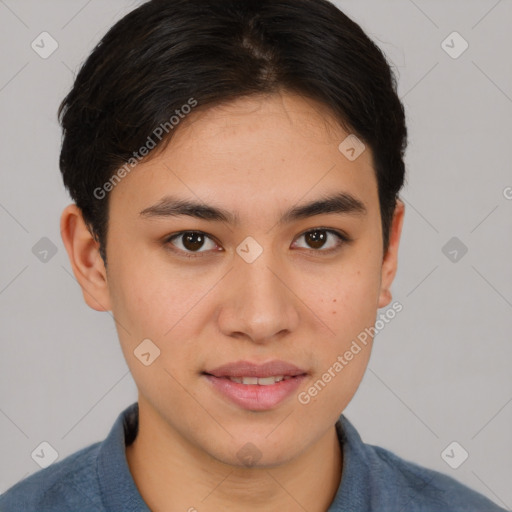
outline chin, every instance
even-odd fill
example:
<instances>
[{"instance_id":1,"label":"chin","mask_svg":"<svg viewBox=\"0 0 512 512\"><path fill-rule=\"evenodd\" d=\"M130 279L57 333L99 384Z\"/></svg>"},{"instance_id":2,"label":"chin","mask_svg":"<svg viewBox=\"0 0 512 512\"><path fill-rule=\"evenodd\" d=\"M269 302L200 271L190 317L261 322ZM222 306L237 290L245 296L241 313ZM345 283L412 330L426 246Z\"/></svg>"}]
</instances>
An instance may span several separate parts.
<instances>
[{"instance_id":1,"label":"chin","mask_svg":"<svg viewBox=\"0 0 512 512\"><path fill-rule=\"evenodd\" d=\"M241 469L268 469L279 466L291 461L297 453L295 453L297 446L295 443L290 447L278 441L277 447L274 442L271 443L262 436L261 441L249 440L245 435L244 438L239 440L235 438L231 439L224 447L218 445L204 448L210 456L221 463Z\"/></svg>"}]
</instances>

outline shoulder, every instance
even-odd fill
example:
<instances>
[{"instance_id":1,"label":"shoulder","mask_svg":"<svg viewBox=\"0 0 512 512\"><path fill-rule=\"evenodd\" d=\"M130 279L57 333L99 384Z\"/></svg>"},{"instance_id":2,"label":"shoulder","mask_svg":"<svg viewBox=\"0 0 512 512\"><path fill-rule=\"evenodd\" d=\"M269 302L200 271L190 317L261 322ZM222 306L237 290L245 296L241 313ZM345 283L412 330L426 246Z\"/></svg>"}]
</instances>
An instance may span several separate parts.
<instances>
[{"instance_id":1,"label":"shoulder","mask_svg":"<svg viewBox=\"0 0 512 512\"><path fill-rule=\"evenodd\" d=\"M390 451L381 447L364 443L355 428L343 414L337 424L338 435L343 447L344 462L342 479L334 510L343 510L356 504L363 504L365 510L384 512L395 512L399 510L410 512L499 512L505 511L489 499L447 475L424 467L402 458ZM343 494L349 497L344 499Z\"/></svg>"},{"instance_id":2,"label":"shoulder","mask_svg":"<svg viewBox=\"0 0 512 512\"><path fill-rule=\"evenodd\" d=\"M400 491L402 498L402 506L411 511L440 512L452 511L477 512L498 512L503 510L487 498L449 476L440 472L426 468L406 460L383 448L371 445L366 445L373 454L373 460L380 470L376 474L376 479L381 475L382 480L380 484L396 491Z\"/></svg>"},{"instance_id":3,"label":"shoulder","mask_svg":"<svg viewBox=\"0 0 512 512\"><path fill-rule=\"evenodd\" d=\"M96 512L104 510L101 502L96 473L96 461L100 443L98 442L78 451L44 469L37 472L16 484L0 496L0 511L5 512L13 512L22 510L26 512L55 512L65 510L76 510Z\"/></svg>"}]
</instances>

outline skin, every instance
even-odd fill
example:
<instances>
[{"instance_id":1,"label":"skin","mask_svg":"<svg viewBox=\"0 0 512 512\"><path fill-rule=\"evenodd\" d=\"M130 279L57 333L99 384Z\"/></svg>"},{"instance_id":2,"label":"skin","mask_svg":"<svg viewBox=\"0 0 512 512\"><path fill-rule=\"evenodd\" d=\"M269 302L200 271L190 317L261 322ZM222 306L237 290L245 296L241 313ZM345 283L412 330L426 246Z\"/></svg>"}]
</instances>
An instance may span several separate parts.
<instances>
[{"instance_id":1,"label":"skin","mask_svg":"<svg viewBox=\"0 0 512 512\"><path fill-rule=\"evenodd\" d=\"M397 201L387 253L383 255L381 223L377 187L370 147L351 162L337 148L347 134L324 106L284 91L272 95L246 98L222 106L193 112L179 126L168 146L141 163L111 191L107 243L107 269L76 205L68 205L61 217L61 233L75 274L90 308L113 313L123 353L139 390L139 433L134 443L126 448L127 462L140 493L152 511L198 510L291 511L325 511L335 496L342 474L342 456L334 424L355 393L369 361L372 340L305 406L296 397L320 378L349 347L358 334L374 324L378 309L390 304L404 211L404 203ZM232 404L209 385L201 372L232 361L245 360L262 363L275 359L285 360L309 372L298 392L268 411L251 411ZM189 217L143 217L139 213L168 194L223 208L240 216L237 225ZM330 213L312 216L281 225L277 222L284 211L336 191L348 192L365 204L366 215ZM209 235L196 258L186 258L182 237L169 242L169 235L194 229ZM343 232L352 239L345 244L330 234L323 247L310 246L304 233L320 227ZM147 337L160 348L160 356L149 366L144 366L133 354L134 349ZM236 247L249 235L264 249L255 261L249 264L236 253ZM257 447L261 457L253 467L245 467L236 454L248 441Z\"/></svg>"}]
</instances>

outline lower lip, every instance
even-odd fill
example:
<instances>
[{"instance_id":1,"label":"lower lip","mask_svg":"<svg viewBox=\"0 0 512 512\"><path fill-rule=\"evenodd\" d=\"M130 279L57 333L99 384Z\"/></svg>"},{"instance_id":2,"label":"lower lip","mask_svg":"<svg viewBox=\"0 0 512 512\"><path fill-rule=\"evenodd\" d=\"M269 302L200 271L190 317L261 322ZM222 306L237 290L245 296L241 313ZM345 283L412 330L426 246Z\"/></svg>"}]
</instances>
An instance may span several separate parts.
<instances>
[{"instance_id":1,"label":"lower lip","mask_svg":"<svg viewBox=\"0 0 512 512\"><path fill-rule=\"evenodd\" d=\"M242 408L247 410L260 411L272 409L294 393L306 377L306 375L301 375L269 385L247 385L234 382L227 378L203 374L214 387L218 391L223 395Z\"/></svg>"}]
</instances>

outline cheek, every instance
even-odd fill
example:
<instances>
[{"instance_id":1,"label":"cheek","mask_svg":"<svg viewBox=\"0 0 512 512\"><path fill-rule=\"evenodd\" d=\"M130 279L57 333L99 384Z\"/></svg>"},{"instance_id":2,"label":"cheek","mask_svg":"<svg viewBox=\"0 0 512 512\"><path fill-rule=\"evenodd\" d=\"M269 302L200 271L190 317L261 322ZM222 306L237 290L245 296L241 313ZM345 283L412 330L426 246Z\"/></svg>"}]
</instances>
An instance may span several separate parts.
<instances>
[{"instance_id":1,"label":"cheek","mask_svg":"<svg viewBox=\"0 0 512 512\"><path fill-rule=\"evenodd\" d=\"M337 278L326 281L325 286L315 294L312 303L316 309L315 313L324 320L330 331L315 340L313 349L315 365L314 370L314 377L302 391L297 400L308 414L302 419L307 422L311 421L310 428L314 428L316 419L322 417L325 421L334 422L353 397L364 375L371 353L372 343L371 328L375 323L379 286L379 272L356 270L349 272L339 272Z\"/></svg>"},{"instance_id":2,"label":"cheek","mask_svg":"<svg viewBox=\"0 0 512 512\"><path fill-rule=\"evenodd\" d=\"M178 269L165 264L165 260L144 251L138 252L132 251L128 257L121 251L111 260L116 261L116 267L112 269L112 273L109 285L111 292L113 308L116 319L125 323L135 339L142 337L161 339L185 317L199 299L202 288L193 286L193 280L183 275Z\"/></svg>"},{"instance_id":3,"label":"cheek","mask_svg":"<svg viewBox=\"0 0 512 512\"><path fill-rule=\"evenodd\" d=\"M320 300L325 315L335 324L340 322L344 325L353 323L358 324L369 313L375 313L376 306L379 290L379 276L371 275L366 271L357 270L349 274L345 274L337 279L332 279L329 288L329 293L322 296Z\"/></svg>"},{"instance_id":4,"label":"cheek","mask_svg":"<svg viewBox=\"0 0 512 512\"><path fill-rule=\"evenodd\" d=\"M322 277L313 273L305 273L302 281L302 295L309 289L314 291L308 304L315 313L329 328L321 338L316 339L314 348L315 366L315 379L304 391L303 402L312 414L328 415L331 420L347 406L361 382L369 360L372 344L371 328L375 324L377 306L380 288L380 268L378 258L370 253L365 257L359 253L357 258L347 258L344 263Z\"/></svg>"},{"instance_id":5,"label":"cheek","mask_svg":"<svg viewBox=\"0 0 512 512\"><path fill-rule=\"evenodd\" d=\"M181 271L175 267L161 262L156 257L151 261L147 255L131 253L130 258L118 259L117 269L112 269L111 284L113 313L122 350L136 381L143 389L146 385L153 389L168 389L172 377L164 371L167 370L182 382L184 373L198 366L198 357L201 353L200 341L203 328L211 310L206 292L214 287L219 278L213 271L198 277L196 273ZM157 359L148 367L143 366L133 353L145 339L151 340L160 352ZM144 265L139 262L149 262Z\"/></svg>"},{"instance_id":6,"label":"cheek","mask_svg":"<svg viewBox=\"0 0 512 512\"><path fill-rule=\"evenodd\" d=\"M380 289L380 266L374 261L365 261L361 258L354 258L354 262L346 261L333 267L327 271L321 270L314 272L303 272L299 281L301 297L308 297L307 304L311 309L325 324L330 332L333 345L339 345L373 323L375 319Z\"/></svg>"},{"instance_id":7,"label":"cheek","mask_svg":"<svg viewBox=\"0 0 512 512\"><path fill-rule=\"evenodd\" d=\"M183 395L180 383L183 382L183 368L195 368L194 354L199 353L193 341L195 334L192 329L197 324L193 321L194 305L198 300L197 294L186 288L181 279L166 277L158 268L136 264L132 266L130 261L124 261L122 266L112 275L113 312L122 351L131 373L141 393L146 397L157 399L160 395L163 402L172 395L177 403Z\"/></svg>"}]
</instances>

